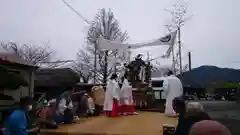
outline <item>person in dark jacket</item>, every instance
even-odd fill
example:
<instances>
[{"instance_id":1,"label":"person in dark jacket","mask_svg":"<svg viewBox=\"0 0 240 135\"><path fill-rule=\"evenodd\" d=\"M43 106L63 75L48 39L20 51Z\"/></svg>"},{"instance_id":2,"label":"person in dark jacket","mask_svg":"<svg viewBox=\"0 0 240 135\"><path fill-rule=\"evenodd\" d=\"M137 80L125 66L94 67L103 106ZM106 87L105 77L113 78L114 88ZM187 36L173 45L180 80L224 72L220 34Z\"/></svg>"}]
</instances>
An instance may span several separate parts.
<instances>
[{"instance_id":1,"label":"person in dark jacket","mask_svg":"<svg viewBox=\"0 0 240 135\"><path fill-rule=\"evenodd\" d=\"M173 103L173 108L175 112L179 114L178 117L178 124L174 133L174 135L183 135L180 133L184 131L182 131L184 128L185 124L184 120L185 122L185 118L186 108L185 102L183 98L184 97L178 97L174 98L174 99L172 103Z\"/></svg>"},{"instance_id":2,"label":"person in dark jacket","mask_svg":"<svg viewBox=\"0 0 240 135\"><path fill-rule=\"evenodd\" d=\"M178 124L176 128L175 133L174 131L175 127L171 125L170 127L167 123L167 127L164 123L163 128L163 135L183 135L180 133L184 132L182 131L184 128L185 124L184 120L185 121L186 106L184 101L183 97L177 97L173 99L172 104L174 110L178 115Z\"/></svg>"},{"instance_id":3,"label":"person in dark jacket","mask_svg":"<svg viewBox=\"0 0 240 135\"><path fill-rule=\"evenodd\" d=\"M39 130L39 128L37 127L30 129L29 128L29 122L28 111L31 111L32 109L32 101L31 97L29 97L25 96L27 97L22 97L20 100L20 107L13 111L9 117L8 118L7 126L5 134L8 135L27 135L32 132L37 133Z\"/></svg>"},{"instance_id":4,"label":"person in dark jacket","mask_svg":"<svg viewBox=\"0 0 240 135\"><path fill-rule=\"evenodd\" d=\"M203 111L203 108L201 104L197 102L191 102L187 104L185 108L186 108L184 115L179 114L179 122L175 132L174 135L188 135L189 133L190 128L191 130L192 125L196 123L197 122L204 120L211 120L211 119L208 114Z\"/></svg>"}]
</instances>

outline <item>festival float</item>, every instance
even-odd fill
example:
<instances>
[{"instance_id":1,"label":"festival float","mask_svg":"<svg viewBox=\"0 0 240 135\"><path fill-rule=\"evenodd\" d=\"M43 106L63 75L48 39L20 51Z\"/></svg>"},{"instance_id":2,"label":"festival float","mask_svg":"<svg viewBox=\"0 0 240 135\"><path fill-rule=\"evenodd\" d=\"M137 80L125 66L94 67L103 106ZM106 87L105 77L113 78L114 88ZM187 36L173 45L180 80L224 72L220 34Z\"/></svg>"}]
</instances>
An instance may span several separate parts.
<instances>
[{"instance_id":1,"label":"festival float","mask_svg":"<svg viewBox=\"0 0 240 135\"><path fill-rule=\"evenodd\" d=\"M152 76L151 76L153 69L153 65L152 67L151 61L147 60L147 61L142 60L142 54L138 54L133 61L132 61L128 64L124 64L125 70L126 75L127 73L129 83L130 83L133 89L133 95L134 101L136 108L140 109L141 110L149 110L163 111L164 107L164 99L162 99L160 95L162 94L163 90L157 90L159 95L160 97L158 100L156 97L156 92L154 88L152 87ZM160 84L157 85L162 87L162 82L160 81L156 82ZM153 80L155 83L156 81ZM159 94L160 91L161 94Z\"/></svg>"},{"instance_id":2,"label":"festival float","mask_svg":"<svg viewBox=\"0 0 240 135\"><path fill-rule=\"evenodd\" d=\"M132 86L133 90L133 94L135 106L138 108L147 108L148 106L148 104L151 98L148 93L152 91L151 86L150 88L151 73L152 66L151 66L150 62L146 62L142 60L142 55L140 54L138 54L135 59L128 64L125 64L125 75L126 73L128 78L127 78L129 82Z\"/></svg>"}]
</instances>

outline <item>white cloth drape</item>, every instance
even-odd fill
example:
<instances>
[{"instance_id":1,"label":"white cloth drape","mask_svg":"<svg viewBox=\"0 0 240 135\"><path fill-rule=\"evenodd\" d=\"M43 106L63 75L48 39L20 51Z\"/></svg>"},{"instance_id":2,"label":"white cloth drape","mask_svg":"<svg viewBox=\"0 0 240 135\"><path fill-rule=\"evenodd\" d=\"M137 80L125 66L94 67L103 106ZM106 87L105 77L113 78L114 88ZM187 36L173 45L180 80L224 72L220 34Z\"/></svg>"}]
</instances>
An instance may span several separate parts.
<instances>
[{"instance_id":1,"label":"white cloth drape","mask_svg":"<svg viewBox=\"0 0 240 135\"><path fill-rule=\"evenodd\" d=\"M102 37L98 38L97 42L97 48L100 50L123 50L132 49L136 49L144 47L157 46L163 46L168 45L166 46L172 45L174 44L177 32L178 31L174 31L174 32L168 34L164 36L159 38L146 43L132 44L125 44L118 41L112 41L105 39Z\"/></svg>"},{"instance_id":2,"label":"white cloth drape","mask_svg":"<svg viewBox=\"0 0 240 135\"><path fill-rule=\"evenodd\" d=\"M139 77L142 83L144 83L145 79L145 67L141 66L140 69Z\"/></svg>"}]
</instances>

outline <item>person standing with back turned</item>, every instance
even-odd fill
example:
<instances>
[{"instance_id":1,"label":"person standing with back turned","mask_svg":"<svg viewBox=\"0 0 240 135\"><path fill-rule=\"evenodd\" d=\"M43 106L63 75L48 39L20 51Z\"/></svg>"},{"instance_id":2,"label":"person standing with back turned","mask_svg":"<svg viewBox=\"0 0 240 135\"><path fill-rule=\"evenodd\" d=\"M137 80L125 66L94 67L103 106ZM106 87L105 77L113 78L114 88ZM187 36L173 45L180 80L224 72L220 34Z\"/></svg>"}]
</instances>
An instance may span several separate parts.
<instances>
[{"instance_id":1,"label":"person standing with back turned","mask_svg":"<svg viewBox=\"0 0 240 135\"><path fill-rule=\"evenodd\" d=\"M117 76L116 74L112 74L112 75L109 82L108 83L106 89L105 95L104 106L103 110L104 110L107 116L115 117L115 116L119 115L119 106L120 92L120 88L117 81L115 80L117 80Z\"/></svg>"},{"instance_id":2,"label":"person standing with back turned","mask_svg":"<svg viewBox=\"0 0 240 135\"><path fill-rule=\"evenodd\" d=\"M121 89L120 100L121 105L120 110L123 116L124 115L129 115L138 114L135 111L133 100L132 90L132 86L129 83L127 79L127 74L124 74L123 78L122 79L123 81Z\"/></svg>"},{"instance_id":3,"label":"person standing with back turned","mask_svg":"<svg viewBox=\"0 0 240 135\"><path fill-rule=\"evenodd\" d=\"M180 79L175 76L172 71L169 71L167 75L168 75L165 79L163 83L163 89L166 94L166 99L165 114L168 116L175 116L176 114L176 113L173 108L172 103L174 98L179 97L181 97L183 94L183 87L181 82Z\"/></svg>"}]
</instances>

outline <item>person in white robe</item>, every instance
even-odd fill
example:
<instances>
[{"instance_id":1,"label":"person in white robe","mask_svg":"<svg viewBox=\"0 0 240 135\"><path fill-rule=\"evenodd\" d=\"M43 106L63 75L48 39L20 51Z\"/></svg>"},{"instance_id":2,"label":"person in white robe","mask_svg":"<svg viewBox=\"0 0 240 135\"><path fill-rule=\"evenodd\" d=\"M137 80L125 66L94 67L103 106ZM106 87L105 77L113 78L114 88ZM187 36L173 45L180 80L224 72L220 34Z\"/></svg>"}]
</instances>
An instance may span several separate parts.
<instances>
[{"instance_id":1,"label":"person in white robe","mask_svg":"<svg viewBox=\"0 0 240 135\"><path fill-rule=\"evenodd\" d=\"M129 83L127 79L126 73L123 77L123 82L122 84L120 96L121 96L120 101L121 107L120 107L121 109L120 110L122 114L122 115L137 114L135 111L133 99L132 92L132 87Z\"/></svg>"},{"instance_id":2,"label":"person in white robe","mask_svg":"<svg viewBox=\"0 0 240 135\"><path fill-rule=\"evenodd\" d=\"M176 116L176 113L173 108L172 103L173 99L177 97L179 97L183 95L183 88L181 80L174 75L172 71L170 71L169 70L168 75L165 79L163 83L163 89L166 95L165 113L168 116Z\"/></svg>"},{"instance_id":3,"label":"person in white robe","mask_svg":"<svg viewBox=\"0 0 240 135\"><path fill-rule=\"evenodd\" d=\"M120 88L118 82L116 81L117 79L117 75L115 74L113 74L110 79L110 80L107 85L106 88L104 104L103 110L104 110L107 116L115 117L116 116L119 114L119 106L120 92Z\"/></svg>"}]
</instances>

